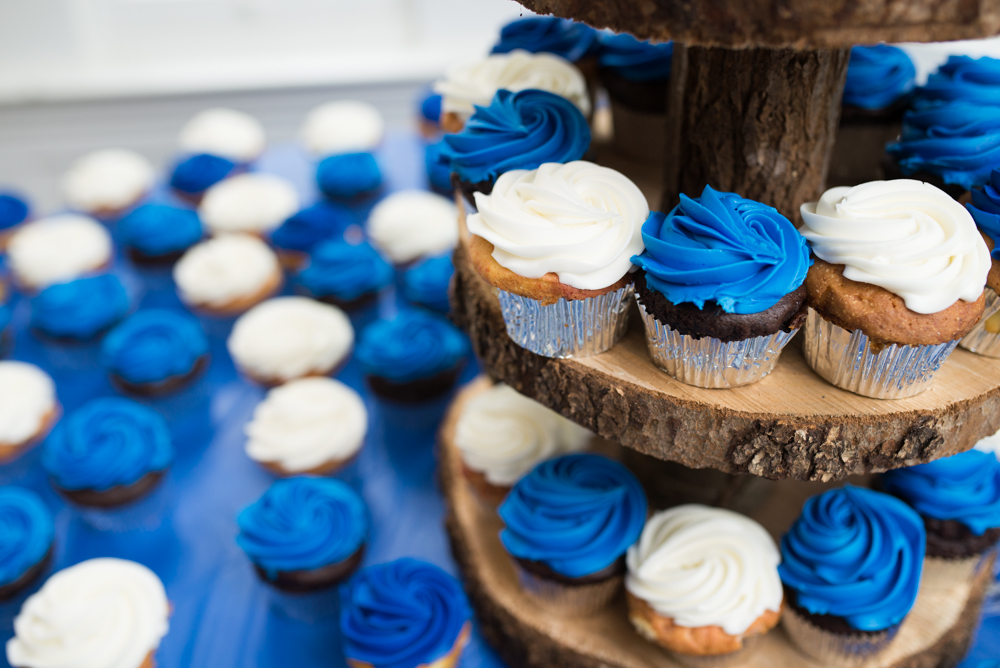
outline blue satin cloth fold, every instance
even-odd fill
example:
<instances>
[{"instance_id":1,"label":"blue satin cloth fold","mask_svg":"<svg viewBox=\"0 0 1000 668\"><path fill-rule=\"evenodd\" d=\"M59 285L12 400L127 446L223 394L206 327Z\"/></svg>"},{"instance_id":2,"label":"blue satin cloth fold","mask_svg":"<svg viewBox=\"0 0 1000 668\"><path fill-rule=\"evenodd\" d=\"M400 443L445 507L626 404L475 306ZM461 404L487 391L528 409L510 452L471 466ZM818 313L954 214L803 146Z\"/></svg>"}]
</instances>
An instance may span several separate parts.
<instances>
[{"instance_id":1,"label":"blue satin cloth fold","mask_svg":"<svg viewBox=\"0 0 1000 668\"><path fill-rule=\"evenodd\" d=\"M307 252L320 242L333 238L339 238L349 226L358 224L357 216L348 208L335 202L321 201L299 211L287 219L271 235L272 244L281 249Z\"/></svg>"},{"instance_id":2,"label":"blue satin cloth fold","mask_svg":"<svg viewBox=\"0 0 1000 668\"><path fill-rule=\"evenodd\" d=\"M0 230L7 229L21 223L27 219L30 212L30 208L28 203L25 199L18 195L10 192L0 192Z\"/></svg>"},{"instance_id":3,"label":"blue satin cloth fold","mask_svg":"<svg viewBox=\"0 0 1000 668\"><path fill-rule=\"evenodd\" d=\"M324 158L317 166L316 181L319 188L326 196L335 199L348 199L377 190L381 186L382 176L377 162L371 153L359 152L333 155Z\"/></svg>"},{"instance_id":4,"label":"blue satin cloth fold","mask_svg":"<svg viewBox=\"0 0 1000 668\"><path fill-rule=\"evenodd\" d=\"M404 308L391 320L378 320L362 330L354 353L365 374L384 378L397 383L404 383L433 376L439 373L451 370L463 361L469 351L469 343L464 333L443 317L420 309Z\"/></svg>"},{"instance_id":5,"label":"blue satin cloth fold","mask_svg":"<svg viewBox=\"0 0 1000 668\"><path fill-rule=\"evenodd\" d=\"M170 186L184 194L195 195L202 193L210 187L226 178L236 167L235 163L225 158L205 153L201 153L187 157L177 162L172 171L170 179Z\"/></svg>"},{"instance_id":6,"label":"blue satin cloth fold","mask_svg":"<svg viewBox=\"0 0 1000 668\"><path fill-rule=\"evenodd\" d=\"M992 169L990 176L990 180L981 187L971 189L971 196L972 202L965 205L979 228L989 236L994 242L994 247L990 254L995 260L1000 260L1000 170Z\"/></svg>"},{"instance_id":7,"label":"blue satin cloth fold","mask_svg":"<svg viewBox=\"0 0 1000 668\"><path fill-rule=\"evenodd\" d=\"M404 298L408 301L446 314L450 310L449 295L449 285L454 272L451 253L437 257L425 258L404 271L402 275L402 291Z\"/></svg>"},{"instance_id":8,"label":"blue satin cloth fold","mask_svg":"<svg viewBox=\"0 0 1000 668\"><path fill-rule=\"evenodd\" d=\"M188 209L161 204L146 204L137 208L124 217L118 224L118 235L124 245L132 248L149 257L157 257L183 251L200 241L203 235L202 223L196 212Z\"/></svg>"},{"instance_id":9,"label":"blue satin cloth fold","mask_svg":"<svg viewBox=\"0 0 1000 668\"><path fill-rule=\"evenodd\" d=\"M888 108L914 89L916 70L909 56L900 48L882 44L871 46L853 46L851 52L843 98L843 105L874 110Z\"/></svg>"},{"instance_id":10,"label":"blue satin cloth fold","mask_svg":"<svg viewBox=\"0 0 1000 668\"><path fill-rule=\"evenodd\" d=\"M555 54L573 63L597 50L597 31L585 24L566 19L548 16L519 18L505 25L500 31L500 39L490 53L506 53L518 49L534 53L545 52Z\"/></svg>"},{"instance_id":11,"label":"blue satin cloth fold","mask_svg":"<svg viewBox=\"0 0 1000 668\"><path fill-rule=\"evenodd\" d=\"M608 68L626 80L637 82L662 81L668 79L671 74L673 46L672 42L654 44L646 41L641 41L626 33L618 34L609 34L601 33L598 38L598 59L600 68Z\"/></svg>"},{"instance_id":12,"label":"blue satin cloth fold","mask_svg":"<svg viewBox=\"0 0 1000 668\"><path fill-rule=\"evenodd\" d=\"M137 312L112 329L103 340L101 350L101 362L107 371L131 383L154 383L189 373L200 359L208 353L208 340L198 321L193 316L176 311L161 309L150 309Z\"/></svg>"},{"instance_id":13,"label":"blue satin cloth fold","mask_svg":"<svg viewBox=\"0 0 1000 668\"><path fill-rule=\"evenodd\" d=\"M295 276L295 282L301 286L311 295L318 298L331 296L343 301L351 301L378 291L392 283L395 273L393 267L387 263L371 245L366 242L354 245L338 238L320 243L312 250L308 262Z\"/></svg>"},{"instance_id":14,"label":"blue satin cloth fold","mask_svg":"<svg viewBox=\"0 0 1000 668\"><path fill-rule=\"evenodd\" d=\"M0 487L0 586L11 584L44 559L52 546L54 538L54 520L50 510L36 493L27 489L11 485Z\"/></svg>"},{"instance_id":15,"label":"blue satin cloth fold","mask_svg":"<svg viewBox=\"0 0 1000 668\"><path fill-rule=\"evenodd\" d=\"M123 318L130 308L128 294L116 275L105 274L96 276L81 278L47 287L31 300L31 326L47 335L59 338L91 339Z\"/></svg>"},{"instance_id":16,"label":"blue satin cloth fold","mask_svg":"<svg viewBox=\"0 0 1000 668\"><path fill-rule=\"evenodd\" d=\"M994 58L984 57L976 59L962 55L952 55L937 71L929 76L926 84L917 90L917 103L940 101L963 101L988 105L1000 105L1000 60Z\"/></svg>"}]
</instances>

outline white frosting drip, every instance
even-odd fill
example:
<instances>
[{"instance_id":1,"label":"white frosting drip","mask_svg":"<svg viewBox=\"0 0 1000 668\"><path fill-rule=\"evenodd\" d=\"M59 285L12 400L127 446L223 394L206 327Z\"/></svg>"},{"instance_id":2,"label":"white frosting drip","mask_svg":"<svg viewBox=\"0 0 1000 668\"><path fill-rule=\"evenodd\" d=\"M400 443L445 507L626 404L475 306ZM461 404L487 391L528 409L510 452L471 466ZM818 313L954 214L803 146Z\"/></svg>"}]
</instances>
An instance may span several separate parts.
<instances>
[{"instance_id":1,"label":"white frosting drip","mask_svg":"<svg viewBox=\"0 0 1000 668\"><path fill-rule=\"evenodd\" d=\"M520 394L505 384L499 384L469 400L463 409L456 426L455 443L461 452L464 463L472 470L483 473L488 482L498 486L511 486L542 461L564 454L585 449L593 434L537 402Z\"/></svg>"},{"instance_id":2,"label":"white frosting drip","mask_svg":"<svg viewBox=\"0 0 1000 668\"><path fill-rule=\"evenodd\" d=\"M0 366L0 445L19 445L26 442L40 433L50 415L56 409L56 396L54 382L45 372L35 365L16 361L1 361Z\"/></svg>"},{"instance_id":3,"label":"white frosting drip","mask_svg":"<svg viewBox=\"0 0 1000 668\"><path fill-rule=\"evenodd\" d=\"M155 175L154 166L142 155L128 150L111 149L92 152L78 159L63 177L62 186L63 197L71 208L88 212L123 209L136 202L153 186Z\"/></svg>"},{"instance_id":4,"label":"white frosting drip","mask_svg":"<svg viewBox=\"0 0 1000 668\"><path fill-rule=\"evenodd\" d=\"M31 222L18 228L9 240L7 250L10 266L20 282L30 287L40 289L53 284L72 280L109 263L112 255L112 241L105 227L91 217L75 214L62 214Z\"/></svg>"},{"instance_id":5,"label":"white frosting drip","mask_svg":"<svg viewBox=\"0 0 1000 668\"><path fill-rule=\"evenodd\" d=\"M265 233L278 227L299 209L298 195L293 185L285 179L274 175L261 173L246 173L226 179L209 188L205 194L199 209L199 216L212 233L232 232Z\"/></svg>"},{"instance_id":6,"label":"white frosting drip","mask_svg":"<svg viewBox=\"0 0 1000 668\"><path fill-rule=\"evenodd\" d=\"M180 132L179 143L182 150L189 153L206 153L225 158L237 163L246 163L255 159L263 152L265 145L265 132L260 123L250 115L239 111L223 108L212 108L200 112L185 124Z\"/></svg>"},{"instance_id":7,"label":"white frosting drip","mask_svg":"<svg viewBox=\"0 0 1000 668\"><path fill-rule=\"evenodd\" d=\"M257 237L241 234L224 234L195 245L184 254L174 267L173 276L181 298L187 304L214 307L224 307L235 301L261 293L281 270L277 256L267 245Z\"/></svg>"},{"instance_id":8,"label":"white frosting drip","mask_svg":"<svg viewBox=\"0 0 1000 668\"><path fill-rule=\"evenodd\" d=\"M354 333L349 318L338 308L303 297L281 297L268 300L254 307L236 321L227 343L230 354L237 365L254 377L286 381L313 373L328 373L353 349Z\"/></svg>"},{"instance_id":9,"label":"white frosting drip","mask_svg":"<svg viewBox=\"0 0 1000 668\"><path fill-rule=\"evenodd\" d=\"M403 264L425 256L437 255L448 251L456 246L458 239L458 209L450 199L427 191L407 190L391 194L378 203L371 211L366 226L367 232L373 244L394 263Z\"/></svg>"},{"instance_id":10,"label":"white frosting drip","mask_svg":"<svg viewBox=\"0 0 1000 668\"><path fill-rule=\"evenodd\" d=\"M816 256L832 264L845 265L844 276L851 280L879 286L901 297L909 310L922 314L941 312L961 300L972 302L982 295L991 264L989 251L968 211L960 204L935 186L917 181L902 180L868 182L854 187L833 188L824 193L819 202L802 204L801 211L804 222L802 234L809 241Z\"/></svg>"},{"instance_id":11,"label":"white frosting drip","mask_svg":"<svg viewBox=\"0 0 1000 668\"><path fill-rule=\"evenodd\" d=\"M307 116L300 133L302 141L310 152L322 156L343 153L369 151L379 145L384 135L384 125L382 117L377 108L365 102L349 100L328 103L314 108Z\"/></svg>"},{"instance_id":12,"label":"white frosting drip","mask_svg":"<svg viewBox=\"0 0 1000 668\"><path fill-rule=\"evenodd\" d=\"M442 95L442 112L455 112L464 119L470 117L474 111L474 105L489 106L498 90L503 89L515 92L527 89L538 89L554 93L570 100L587 116L590 112L590 104L585 79L578 69L565 59L549 53L534 54L521 50L515 50L507 54L493 54L476 63L453 66L446 71L445 77L434 84L434 91Z\"/></svg>"},{"instance_id":13,"label":"white frosting drip","mask_svg":"<svg viewBox=\"0 0 1000 668\"><path fill-rule=\"evenodd\" d=\"M580 289L602 289L614 284L632 269L631 257L644 251L640 228L650 214L647 201L636 185L619 172L583 160L564 164L546 163L534 171L513 170L500 175L490 195L475 193L477 212L467 219L468 231L494 244L493 258L502 266L523 277L539 278L550 272L556 273L562 283Z\"/></svg>"},{"instance_id":14,"label":"white frosting drip","mask_svg":"<svg viewBox=\"0 0 1000 668\"><path fill-rule=\"evenodd\" d=\"M781 555L771 536L757 522L731 511L692 504L679 506L655 514L647 521L639 541L628 549L626 588L633 595L647 602L659 615L673 619L675 624L686 627L720 626L726 633L737 636L743 633L766 611L779 612L783 598L782 585L777 570Z\"/></svg>"},{"instance_id":15,"label":"white frosting drip","mask_svg":"<svg viewBox=\"0 0 1000 668\"><path fill-rule=\"evenodd\" d=\"M163 584L153 572L141 564L117 558L99 558L86 561L58 572L49 578L38 592L27 599L14 621L15 636L6 645L7 658L12 666L30 668L138 668L150 652L155 650L168 631L169 604Z\"/></svg>"},{"instance_id":16,"label":"white frosting drip","mask_svg":"<svg viewBox=\"0 0 1000 668\"><path fill-rule=\"evenodd\" d=\"M266 463L276 463L288 472L304 472L334 460L343 461L349 459L362 447L368 426L367 412L364 403L358 393L341 382L326 377L309 377L293 381L269 391L265 399L255 409L252 421L246 427L247 442L246 453L254 460Z\"/></svg>"}]
</instances>

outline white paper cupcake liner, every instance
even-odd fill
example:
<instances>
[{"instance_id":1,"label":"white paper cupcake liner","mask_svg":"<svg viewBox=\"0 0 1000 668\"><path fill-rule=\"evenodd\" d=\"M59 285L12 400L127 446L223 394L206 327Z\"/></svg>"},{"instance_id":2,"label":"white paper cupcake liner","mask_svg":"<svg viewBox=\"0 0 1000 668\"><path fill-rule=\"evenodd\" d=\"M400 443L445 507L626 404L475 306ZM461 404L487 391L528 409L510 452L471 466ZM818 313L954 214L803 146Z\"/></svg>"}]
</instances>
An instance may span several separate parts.
<instances>
[{"instance_id":1,"label":"white paper cupcake liner","mask_svg":"<svg viewBox=\"0 0 1000 668\"><path fill-rule=\"evenodd\" d=\"M827 666L862 666L873 660L888 647L901 625L897 624L882 632L873 634L840 635L818 628L803 617L793 608L789 606L782 615L782 624L793 642L802 653Z\"/></svg>"},{"instance_id":2,"label":"white paper cupcake liner","mask_svg":"<svg viewBox=\"0 0 1000 668\"><path fill-rule=\"evenodd\" d=\"M959 342L960 346L970 351L987 357L1000 358L1000 322L986 323L990 318L1000 313L1000 300L994 290L988 287L985 290L985 309L982 317L975 327ZM999 314L996 320L1000 320ZM991 332L990 328L996 330Z\"/></svg>"},{"instance_id":3,"label":"white paper cupcake liner","mask_svg":"<svg viewBox=\"0 0 1000 668\"><path fill-rule=\"evenodd\" d=\"M815 372L833 385L860 395L880 399L899 399L913 396L927 389L931 384L934 374L958 344L957 340L935 345L908 346L892 344L876 352L872 350L869 339L861 330L849 331L829 322L810 307L805 328L804 357Z\"/></svg>"},{"instance_id":4,"label":"white paper cupcake liner","mask_svg":"<svg viewBox=\"0 0 1000 668\"><path fill-rule=\"evenodd\" d=\"M515 562L520 583L525 592L544 610L562 616L570 617L590 615L604 608L622 589L625 576L617 575L596 583L576 585L565 584L541 577L529 572Z\"/></svg>"},{"instance_id":5,"label":"white paper cupcake liner","mask_svg":"<svg viewBox=\"0 0 1000 668\"><path fill-rule=\"evenodd\" d=\"M521 347L541 356L552 358L580 358L599 354L613 347L621 338L627 329L629 304L633 293L633 285L629 284L623 288L595 297L578 300L559 299L555 304L543 305L538 301L501 290L497 291L507 332L510 338Z\"/></svg>"},{"instance_id":6,"label":"white paper cupcake liner","mask_svg":"<svg viewBox=\"0 0 1000 668\"><path fill-rule=\"evenodd\" d=\"M756 382L772 371L782 350L798 331L787 332L781 331L769 336L755 337L739 341L726 342L710 337L696 338L682 334L662 323L646 310L636 298L645 326L649 353L654 363L668 374L679 381L693 386L711 389L732 388Z\"/></svg>"}]
</instances>

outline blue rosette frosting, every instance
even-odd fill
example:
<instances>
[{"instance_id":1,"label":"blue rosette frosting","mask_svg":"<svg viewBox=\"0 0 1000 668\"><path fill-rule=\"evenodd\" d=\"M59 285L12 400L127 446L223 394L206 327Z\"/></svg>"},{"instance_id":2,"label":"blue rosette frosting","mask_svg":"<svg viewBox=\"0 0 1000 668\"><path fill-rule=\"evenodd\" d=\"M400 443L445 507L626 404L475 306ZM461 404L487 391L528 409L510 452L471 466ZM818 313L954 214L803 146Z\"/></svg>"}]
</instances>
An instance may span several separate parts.
<instances>
[{"instance_id":1,"label":"blue rosette frosting","mask_svg":"<svg viewBox=\"0 0 1000 668\"><path fill-rule=\"evenodd\" d=\"M442 106L442 96L434 92L432 88L428 88L423 91L422 96L419 102L419 108L421 116L424 120L434 123L438 123L440 119Z\"/></svg>"},{"instance_id":2,"label":"blue rosette frosting","mask_svg":"<svg viewBox=\"0 0 1000 668\"><path fill-rule=\"evenodd\" d=\"M402 275L402 289L403 295L409 302L427 307L445 313L450 310L449 293L449 285L454 272L454 267L450 253L442 256L423 259L406 270Z\"/></svg>"},{"instance_id":3,"label":"blue rosette frosting","mask_svg":"<svg viewBox=\"0 0 1000 668\"><path fill-rule=\"evenodd\" d=\"M500 39L490 53L508 53L516 48L534 53L545 52L554 54L573 62L596 51L598 32L588 25L570 20L554 17L528 17L512 21L501 28Z\"/></svg>"},{"instance_id":4,"label":"blue rosette frosting","mask_svg":"<svg viewBox=\"0 0 1000 668\"><path fill-rule=\"evenodd\" d=\"M599 42L598 59L600 68L608 68L626 80L638 82L662 81L668 79L671 72L673 48L673 42L655 44L639 40L625 32L621 34L600 34L598 38Z\"/></svg>"},{"instance_id":5,"label":"blue rosette frosting","mask_svg":"<svg viewBox=\"0 0 1000 668\"><path fill-rule=\"evenodd\" d=\"M433 189L441 192L450 193L452 189L451 176L451 165L444 155L447 145L443 139L439 141L427 144L425 148L425 167L429 183Z\"/></svg>"},{"instance_id":6,"label":"blue rosette frosting","mask_svg":"<svg viewBox=\"0 0 1000 668\"><path fill-rule=\"evenodd\" d=\"M782 562L779 566L779 573L784 584L795 592L795 604L810 613L843 617L852 628L862 631L881 631L899 624L912 607L918 592L925 549L925 533L923 521L914 510L895 497L868 489L846 486L812 497L806 502L801 515L781 541Z\"/></svg>"},{"instance_id":7,"label":"blue rosette frosting","mask_svg":"<svg viewBox=\"0 0 1000 668\"><path fill-rule=\"evenodd\" d=\"M123 318L129 310L129 299L125 288L116 276L107 274L79 279L47 287L31 300L31 326L49 336L84 340L92 338Z\"/></svg>"},{"instance_id":8,"label":"blue rosette frosting","mask_svg":"<svg viewBox=\"0 0 1000 668\"><path fill-rule=\"evenodd\" d=\"M51 549L54 538L54 523L52 513L38 495L30 490L14 486L2 486L0 490L0 587L13 583L44 559Z\"/></svg>"},{"instance_id":9,"label":"blue rosette frosting","mask_svg":"<svg viewBox=\"0 0 1000 668\"><path fill-rule=\"evenodd\" d=\"M198 195L228 176L236 167L235 163L223 157L203 153L190 156L179 161L172 171L170 179L170 186L177 190L189 195Z\"/></svg>"},{"instance_id":10,"label":"blue rosette frosting","mask_svg":"<svg viewBox=\"0 0 1000 668\"><path fill-rule=\"evenodd\" d=\"M359 152L333 155L324 158L317 167L316 178L318 187L326 196L336 199L347 199L377 190L382 182L382 176L377 162L371 153Z\"/></svg>"},{"instance_id":11,"label":"blue rosette frosting","mask_svg":"<svg viewBox=\"0 0 1000 668\"><path fill-rule=\"evenodd\" d=\"M513 93L506 90L499 90L488 107L478 107L461 132L444 136L445 145L441 152L442 158L450 164L450 168L463 182L474 183L494 181L500 174L515 169L535 169L545 163L564 163L581 159L589 149L591 136L587 121L576 105L565 98L546 91L529 89Z\"/></svg>"},{"instance_id":12,"label":"blue rosette frosting","mask_svg":"<svg viewBox=\"0 0 1000 668\"><path fill-rule=\"evenodd\" d=\"M103 340L101 350L101 364L110 372L130 383L139 384L154 383L189 373L195 365L209 350L208 341L197 319L187 314L163 309L149 309L135 313L111 330Z\"/></svg>"},{"instance_id":13,"label":"blue rosette frosting","mask_svg":"<svg viewBox=\"0 0 1000 668\"><path fill-rule=\"evenodd\" d=\"M420 309L408 308L400 311L394 319L376 321L362 330L355 351L355 356L365 373L399 383L404 383L433 376L452 369L463 362L470 349L467 337L445 318Z\"/></svg>"},{"instance_id":14,"label":"blue rosette frosting","mask_svg":"<svg viewBox=\"0 0 1000 668\"><path fill-rule=\"evenodd\" d=\"M297 251L308 251L321 241L342 235L347 228L358 223L357 218L350 209L334 202L322 201L299 211L287 219L271 234L271 241L278 248Z\"/></svg>"},{"instance_id":15,"label":"blue rosette frosting","mask_svg":"<svg viewBox=\"0 0 1000 668\"><path fill-rule=\"evenodd\" d=\"M167 423L158 412L134 401L118 397L107 397L90 401L58 423L43 444L42 464L57 486L70 491L83 490L105 491L116 486L134 484L147 474L164 470L173 462L174 452Z\"/></svg>"},{"instance_id":16,"label":"blue rosette frosting","mask_svg":"<svg viewBox=\"0 0 1000 668\"><path fill-rule=\"evenodd\" d=\"M715 301L727 313L744 314L757 313L770 308L801 285L812 262L807 242L789 221L773 207L729 193L719 192L707 186L697 200L681 194L681 201L668 215L654 211L642 226L645 252L632 258L633 263L646 271L646 283L675 304L689 302L701 309L707 301Z\"/></svg>"},{"instance_id":17,"label":"blue rosette frosting","mask_svg":"<svg viewBox=\"0 0 1000 668\"><path fill-rule=\"evenodd\" d=\"M314 297L331 296L343 302L349 302L375 292L393 283L394 270L367 241L354 245L338 238L318 244L311 253L308 262L295 276L295 281Z\"/></svg>"},{"instance_id":18,"label":"blue rosette frosting","mask_svg":"<svg viewBox=\"0 0 1000 668\"><path fill-rule=\"evenodd\" d=\"M843 104L871 110L888 108L914 90L916 70L909 56L900 48L882 44L873 46L854 46L851 51L846 83L843 96Z\"/></svg>"},{"instance_id":19,"label":"blue rosette frosting","mask_svg":"<svg viewBox=\"0 0 1000 668\"><path fill-rule=\"evenodd\" d=\"M1000 105L1000 59L985 57L974 59L968 56L952 55L937 71L929 76L927 83L917 91L918 101L954 101L958 100L989 105Z\"/></svg>"},{"instance_id":20,"label":"blue rosette frosting","mask_svg":"<svg viewBox=\"0 0 1000 668\"><path fill-rule=\"evenodd\" d=\"M348 659L369 664L377 668L410 668L430 664L446 655L452 650L472 616L466 596L457 580L434 565L408 558L367 567L359 571L349 583L341 612L340 628L344 643L344 654Z\"/></svg>"},{"instance_id":21,"label":"blue rosette frosting","mask_svg":"<svg viewBox=\"0 0 1000 668\"><path fill-rule=\"evenodd\" d=\"M543 462L517 482L497 511L506 526L499 537L507 550L513 557L543 563L554 571L567 577L584 577L612 566L640 536L647 516L647 501L642 486L632 473L619 463L598 455L584 453L567 455Z\"/></svg>"},{"instance_id":22,"label":"blue rosette frosting","mask_svg":"<svg viewBox=\"0 0 1000 668\"><path fill-rule=\"evenodd\" d=\"M8 229L25 221L28 217L30 210L28 203L21 197L13 193L0 191L0 230Z\"/></svg>"},{"instance_id":23,"label":"blue rosette frosting","mask_svg":"<svg viewBox=\"0 0 1000 668\"><path fill-rule=\"evenodd\" d=\"M123 244L138 251L148 257L158 257L181 252L200 241L203 235L202 224L196 212L188 209L161 204L145 204L132 211L118 223L118 234Z\"/></svg>"},{"instance_id":24,"label":"blue rosette frosting","mask_svg":"<svg viewBox=\"0 0 1000 668\"><path fill-rule=\"evenodd\" d=\"M239 533L236 540L252 562L261 568L269 579L275 580L280 572L312 570L342 562L362 548L370 532L370 521L367 507L359 494L341 481L328 478L296 477L277 481L255 502L240 512L237 518Z\"/></svg>"},{"instance_id":25,"label":"blue rosette frosting","mask_svg":"<svg viewBox=\"0 0 1000 668\"><path fill-rule=\"evenodd\" d=\"M991 253L992 258L1000 261L1000 170L994 168L990 175L990 180L980 188L972 188L971 193L972 202L965 205L979 228L989 236L994 242L994 248Z\"/></svg>"}]
</instances>

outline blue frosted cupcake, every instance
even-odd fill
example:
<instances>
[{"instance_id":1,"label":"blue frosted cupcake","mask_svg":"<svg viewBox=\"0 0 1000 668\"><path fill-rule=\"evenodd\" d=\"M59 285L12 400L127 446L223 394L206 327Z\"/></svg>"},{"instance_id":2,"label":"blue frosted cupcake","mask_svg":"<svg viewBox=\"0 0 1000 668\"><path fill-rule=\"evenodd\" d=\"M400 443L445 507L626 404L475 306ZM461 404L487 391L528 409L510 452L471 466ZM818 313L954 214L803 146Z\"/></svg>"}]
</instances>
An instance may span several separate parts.
<instances>
[{"instance_id":1,"label":"blue frosted cupcake","mask_svg":"<svg viewBox=\"0 0 1000 668\"><path fill-rule=\"evenodd\" d=\"M0 487L0 600L9 599L29 585L43 572L51 556L54 539L54 524L51 512L38 495L29 490L14 486Z\"/></svg>"},{"instance_id":2,"label":"blue frosted cupcake","mask_svg":"<svg viewBox=\"0 0 1000 668\"><path fill-rule=\"evenodd\" d=\"M937 71L929 76L926 84L917 90L917 105L931 102L948 102L960 100L987 105L1000 105L1000 59L985 57L974 59L968 56L952 55Z\"/></svg>"},{"instance_id":3,"label":"blue frosted cupcake","mask_svg":"<svg viewBox=\"0 0 1000 668\"><path fill-rule=\"evenodd\" d=\"M502 543L517 565L522 585L527 592L548 608L567 614L587 614L605 606L621 590L625 569L624 554L640 536L647 516L646 496L639 481L623 465L598 455L582 453L567 455L543 462L516 483L497 511L506 528L500 534Z\"/></svg>"},{"instance_id":4,"label":"blue frosted cupcake","mask_svg":"<svg viewBox=\"0 0 1000 668\"><path fill-rule=\"evenodd\" d=\"M548 16L539 16L518 19L507 23L501 30L499 41L493 46L491 53L507 53L519 49L534 53L545 52L557 55L575 64L596 52L598 35L597 31L585 24L566 19Z\"/></svg>"},{"instance_id":5,"label":"blue frosted cupcake","mask_svg":"<svg viewBox=\"0 0 1000 668\"><path fill-rule=\"evenodd\" d=\"M402 273L402 294L410 303L426 307L442 313L450 312L449 291L449 285L454 272L454 268L450 254L420 260Z\"/></svg>"},{"instance_id":6,"label":"blue frosted cupcake","mask_svg":"<svg viewBox=\"0 0 1000 668\"><path fill-rule=\"evenodd\" d=\"M425 167L429 184L432 191L449 197L453 192L453 187L451 181L451 167L449 161L442 155L446 148L446 144L443 139L425 145Z\"/></svg>"},{"instance_id":7,"label":"blue frosted cupcake","mask_svg":"<svg viewBox=\"0 0 1000 668\"><path fill-rule=\"evenodd\" d=\"M783 620L786 630L801 651L826 665L872 659L886 648L915 602L920 584L925 542L924 526L919 515L902 501L890 495L847 485L813 497L806 502L801 515L781 541L782 562L779 567L788 605Z\"/></svg>"},{"instance_id":8,"label":"blue frosted cupcake","mask_svg":"<svg viewBox=\"0 0 1000 668\"><path fill-rule=\"evenodd\" d=\"M197 319L185 313L158 309L150 309L137 312L110 331L101 344L101 362L115 384L126 391L142 395L158 395L177 390L192 379L208 365L208 341Z\"/></svg>"},{"instance_id":9,"label":"blue frosted cupcake","mask_svg":"<svg viewBox=\"0 0 1000 668\"><path fill-rule=\"evenodd\" d=\"M350 582L344 600L340 623L346 661L351 668L455 668L462 652L470 637L472 613L465 594L457 580L436 566L409 558L367 567L358 572Z\"/></svg>"},{"instance_id":10,"label":"blue frosted cupcake","mask_svg":"<svg viewBox=\"0 0 1000 668\"><path fill-rule=\"evenodd\" d=\"M358 220L352 211L346 207L333 202L322 201L299 211L289 218L271 234L271 242L285 265L291 268L296 268L304 262L311 251L318 243L331 239L342 237L351 226L358 224Z\"/></svg>"},{"instance_id":11,"label":"blue frosted cupcake","mask_svg":"<svg viewBox=\"0 0 1000 668\"><path fill-rule=\"evenodd\" d=\"M331 586L349 577L360 565L370 528L369 514L364 501L355 491L341 481L327 478L296 477L277 481L255 502L240 513L237 519L240 532L236 539L264 581L280 589L295 592L307 592Z\"/></svg>"},{"instance_id":12,"label":"blue frosted cupcake","mask_svg":"<svg viewBox=\"0 0 1000 668\"><path fill-rule=\"evenodd\" d=\"M203 235L203 227L197 213L191 210L160 204L147 204L139 207L123 218L118 224L119 238L134 260L139 264L171 263L179 258L187 249L200 241Z\"/></svg>"},{"instance_id":13,"label":"blue frosted cupcake","mask_svg":"<svg viewBox=\"0 0 1000 668\"><path fill-rule=\"evenodd\" d=\"M428 85L421 93L418 99L418 119L421 135L428 140L433 140L441 134L440 121L442 110L442 96L434 92L432 88Z\"/></svg>"},{"instance_id":14,"label":"blue frosted cupcake","mask_svg":"<svg viewBox=\"0 0 1000 668\"><path fill-rule=\"evenodd\" d=\"M206 190L231 174L236 168L236 164L227 158L207 153L198 153L184 158L178 161L173 168L169 182L175 193L182 198L195 204L199 203Z\"/></svg>"},{"instance_id":15,"label":"blue frosted cupcake","mask_svg":"<svg viewBox=\"0 0 1000 668\"><path fill-rule=\"evenodd\" d=\"M7 238L17 226L29 219L30 209L28 202L20 196L12 192L0 191L0 251L4 247Z\"/></svg>"},{"instance_id":16,"label":"blue frosted cupcake","mask_svg":"<svg viewBox=\"0 0 1000 668\"><path fill-rule=\"evenodd\" d=\"M357 309L374 300L380 290L392 283L395 270L366 242L351 244L340 239L332 239L317 245L312 251L306 264L295 276L296 285L307 295L346 310Z\"/></svg>"},{"instance_id":17,"label":"blue frosted cupcake","mask_svg":"<svg viewBox=\"0 0 1000 668\"><path fill-rule=\"evenodd\" d=\"M959 345L973 352L990 357L1000 357L1000 295L1000 226L1000 170L994 169L991 173L989 182L978 188L972 188L971 193L972 202L965 204L991 251L991 268L987 278L985 294L985 310L979 323L960 341Z\"/></svg>"},{"instance_id":18,"label":"blue frosted cupcake","mask_svg":"<svg viewBox=\"0 0 1000 668\"><path fill-rule=\"evenodd\" d=\"M31 300L31 327L44 335L59 339L87 340L98 336L123 318L129 310L129 299L125 288L116 276L109 274L97 275L47 287Z\"/></svg>"},{"instance_id":19,"label":"blue frosted cupcake","mask_svg":"<svg viewBox=\"0 0 1000 668\"><path fill-rule=\"evenodd\" d=\"M672 65L673 42L655 44L647 41L641 41L626 33L618 34L599 34L598 57L600 77L613 103L618 103L634 111L655 114L664 114L666 110L667 93Z\"/></svg>"},{"instance_id":20,"label":"blue frosted cupcake","mask_svg":"<svg viewBox=\"0 0 1000 668\"><path fill-rule=\"evenodd\" d=\"M349 199L373 193L379 189L382 183L382 175L375 157L371 153L363 152L330 155L321 160L317 168L316 181L321 192L328 197L334 199Z\"/></svg>"}]
</instances>

